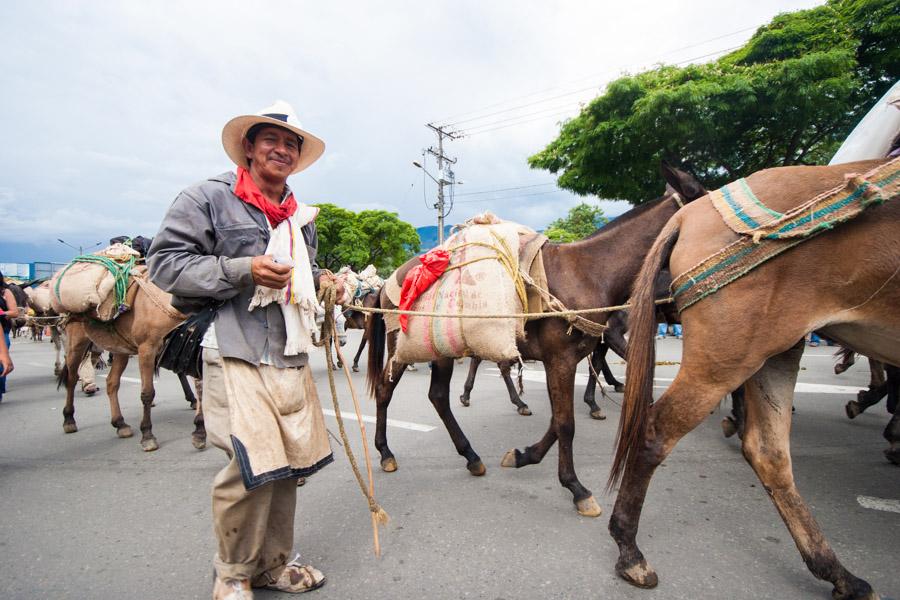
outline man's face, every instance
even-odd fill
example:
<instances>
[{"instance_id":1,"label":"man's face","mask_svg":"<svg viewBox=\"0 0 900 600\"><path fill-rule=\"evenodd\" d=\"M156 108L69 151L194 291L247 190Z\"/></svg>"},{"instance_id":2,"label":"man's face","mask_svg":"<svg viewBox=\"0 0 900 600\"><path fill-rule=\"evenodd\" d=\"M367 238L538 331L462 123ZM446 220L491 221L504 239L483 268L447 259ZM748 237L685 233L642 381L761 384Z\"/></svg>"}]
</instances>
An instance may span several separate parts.
<instances>
[{"instance_id":1,"label":"man's face","mask_svg":"<svg viewBox=\"0 0 900 600\"><path fill-rule=\"evenodd\" d=\"M244 138L243 143L246 156L250 162L250 170L267 180L274 181L285 181L295 168L300 159L300 143L296 134L284 129L272 126L262 128L257 134L253 143Z\"/></svg>"}]
</instances>

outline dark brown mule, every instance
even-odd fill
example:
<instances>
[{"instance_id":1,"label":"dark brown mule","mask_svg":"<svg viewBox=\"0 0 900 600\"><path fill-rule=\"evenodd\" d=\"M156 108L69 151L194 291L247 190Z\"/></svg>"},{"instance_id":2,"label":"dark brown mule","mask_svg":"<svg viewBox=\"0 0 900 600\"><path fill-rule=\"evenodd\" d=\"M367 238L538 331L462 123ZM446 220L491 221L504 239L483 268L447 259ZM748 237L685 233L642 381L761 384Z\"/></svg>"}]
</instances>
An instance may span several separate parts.
<instances>
[{"instance_id":1,"label":"dark brown mule","mask_svg":"<svg viewBox=\"0 0 900 600\"><path fill-rule=\"evenodd\" d=\"M674 191L625 213L584 240L567 244L546 244L541 251L551 293L572 309L599 307L624 303L646 252L663 226L679 208L681 201L673 194L676 190L685 201L705 194L705 190L689 175L666 166L663 171ZM559 441L558 477L562 485L571 491L578 511L583 515L597 516L602 512L591 493L577 478L573 462L574 410L573 401L575 376L577 364L597 346L598 338L585 335L576 329L569 333L569 324L559 317L529 322L526 327L526 340L518 346L523 357L544 362L552 414L549 428L541 440L523 450L511 450L503 457L502 466L517 467L539 463L555 442ZM373 314L368 328L370 344L368 374L369 387L377 402L377 421L375 444L381 455L381 466L386 471L397 470L396 460L388 445L386 433L387 412L393 391L403 375L405 365L393 361L397 333L386 336L390 368L384 369L385 328L381 315ZM433 361L429 398L443 422L459 454L465 457L469 471L474 475L484 475L485 467L459 426L450 408L449 387L453 366L453 358ZM609 317L606 313L600 313L590 318L602 324ZM396 274L401 278L414 263L410 261ZM392 306L382 290L381 306Z\"/></svg>"},{"instance_id":2,"label":"dark brown mule","mask_svg":"<svg viewBox=\"0 0 900 600\"><path fill-rule=\"evenodd\" d=\"M625 398L610 483L622 480L608 529L621 551L615 571L630 583L642 587L655 587L658 578L637 547L636 536L643 503L653 473L681 437L700 424L725 395L745 382L746 412L743 451L790 531L807 566L816 577L832 582L836 600L877 598L868 584L847 571L837 558L795 486L792 472L789 443L792 398L806 331L819 330L830 339L872 357L896 364L900 358L900 244L900 200L871 208L849 222L809 240L764 264L681 313L685 333L681 369L673 382L657 402L652 404L655 319L653 285L667 259L673 275L681 274L737 238L705 197L691 204L673 218L655 241L635 284L631 310ZM883 160L826 167L788 167L761 171L747 178L752 189L764 203L780 213L843 183L845 172L866 172Z\"/></svg>"},{"instance_id":3,"label":"dark brown mule","mask_svg":"<svg viewBox=\"0 0 900 600\"><path fill-rule=\"evenodd\" d=\"M511 369L517 363L514 361L503 361L496 363L507 389L511 403L516 407L518 414L525 416L530 416L532 412L525 402L521 398L522 391L521 384L518 389L511 376ZM474 381L479 367L483 359L474 356L470 360L470 365L466 381L464 384L463 392L460 397L460 403L466 407L470 406L471 398L470 400L471 393L474 387Z\"/></svg>"},{"instance_id":4,"label":"dark brown mule","mask_svg":"<svg viewBox=\"0 0 900 600\"><path fill-rule=\"evenodd\" d=\"M363 331L363 335L352 363L352 372L359 372L359 360L368 340L366 331L367 313L362 312L357 310L353 310L352 304L344 310L345 321L345 330L358 329ZM362 306L371 308L377 306L379 293L379 291L371 291L358 298ZM342 367L339 362L338 367Z\"/></svg>"},{"instance_id":5,"label":"dark brown mule","mask_svg":"<svg viewBox=\"0 0 900 600\"><path fill-rule=\"evenodd\" d=\"M58 380L66 385L66 404L63 412L65 433L72 433L78 431L74 416L74 394L78 377L77 369L92 342L113 354L107 381L107 393L110 405L111 423L120 438L132 437L132 428L124 421L118 399L120 380L131 355L138 355L141 378L141 400L143 407L141 447L146 451L158 450L158 443L152 432L151 408L155 394L153 382L156 360L166 335L185 319L170 306L170 296L144 278L143 285L138 286L131 309L109 323L95 321L80 315L72 315L66 327L68 342L65 366ZM195 430L192 435L192 443L198 448L205 446L206 435L202 415L202 401L198 401L195 417Z\"/></svg>"}]
</instances>

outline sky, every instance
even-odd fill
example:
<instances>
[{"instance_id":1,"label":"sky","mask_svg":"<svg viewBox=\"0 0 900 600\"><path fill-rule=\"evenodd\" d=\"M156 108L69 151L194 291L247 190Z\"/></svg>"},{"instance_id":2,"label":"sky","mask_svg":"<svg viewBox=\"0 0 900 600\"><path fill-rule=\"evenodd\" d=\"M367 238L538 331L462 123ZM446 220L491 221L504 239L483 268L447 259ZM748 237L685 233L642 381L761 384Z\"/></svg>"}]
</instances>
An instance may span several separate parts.
<instances>
[{"instance_id":1,"label":"sky","mask_svg":"<svg viewBox=\"0 0 900 600\"><path fill-rule=\"evenodd\" d=\"M446 222L457 223L487 209L502 217L540 229L581 201L599 203L610 216L630 208L623 202L577 196L556 188L554 174L529 168L526 159L557 137L561 121L573 116L613 78L661 63L703 62L741 44L777 14L820 4L810 0L632 2L504 0L407 1L127 2L45 2L38 0L7 5L0 26L0 107L5 136L0 148L0 262L67 261L74 255L116 235L153 236L171 201L187 186L233 168L221 146L221 128L232 117L256 112L282 98L293 105L304 127L326 141L326 153L315 165L288 180L301 203L329 202L352 210L387 209L416 226L436 224L436 186L411 162L423 160L423 150L436 144L436 135L424 125L434 122L465 135L445 143L445 153L456 158L454 204ZM433 157L423 163L429 173L438 176Z\"/></svg>"}]
</instances>

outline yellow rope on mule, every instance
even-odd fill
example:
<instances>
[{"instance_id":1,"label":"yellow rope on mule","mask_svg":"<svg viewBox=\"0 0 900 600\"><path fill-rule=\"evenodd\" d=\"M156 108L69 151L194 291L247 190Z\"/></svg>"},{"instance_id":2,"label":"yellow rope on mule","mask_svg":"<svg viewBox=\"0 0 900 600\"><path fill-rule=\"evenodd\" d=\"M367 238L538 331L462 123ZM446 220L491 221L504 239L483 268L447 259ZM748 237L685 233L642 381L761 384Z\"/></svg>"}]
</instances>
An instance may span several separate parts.
<instances>
[{"instance_id":1,"label":"yellow rope on mule","mask_svg":"<svg viewBox=\"0 0 900 600\"><path fill-rule=\"evenodd\" d=\"M374 547L376 556L380 556L380 547L378 533L378 525L385 525L389 520L389 516L374 498L374 482L365 430L357 397L346 364L340 351L335 324L334 309L337 298L337 292L333 282L326 280L320 284L318 299L325 304L325 320L322 337L325 347L328 364L328 377L336 418L344 448L361 491L367 500L372 519ZM330 366L333 362L332 357L332 343L335 348L347 379L360 427L369 483L367 488L364 482L355 457L351 449L344 425L338 400L334 376Z\"/></svg>"}]
</instances>

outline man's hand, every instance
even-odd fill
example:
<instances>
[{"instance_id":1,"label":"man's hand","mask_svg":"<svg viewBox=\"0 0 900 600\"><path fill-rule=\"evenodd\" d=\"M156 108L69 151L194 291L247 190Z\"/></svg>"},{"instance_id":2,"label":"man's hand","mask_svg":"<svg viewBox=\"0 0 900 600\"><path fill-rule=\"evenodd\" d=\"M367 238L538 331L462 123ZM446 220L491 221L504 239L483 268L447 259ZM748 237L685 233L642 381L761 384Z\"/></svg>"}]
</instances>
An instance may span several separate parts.
<instances>
[{"instance_id":1,"label":"man's hand","mask_svg":"<svg viewBox=\"0 0 900 600\"><path fill-rule=\"evenodd\" d=\"M327 281L332 281L336 289L337 293L336 302L337 305L345 305L350 302L345 284L345 278L342 276L340 277L328 272L322 272L319 279L320 287Z\"/></svg>"},{"instance_id":2,"label":"man's hand","mask_svg":"<svg viewBox=\"0 0 900 600\"><path fill-rule=\"evenodd\" d=\"M281 289L285 287L290 280L292 267L276 263L270 255L261 255L253 258L251 262L251 273L255 284L275 289Z\"/></svg>"},{"instance_id":3,"label":"man's hand","mask_svg":"<svg viewBox=\"0 0 900 600\"><path fill-rule=\"evenodd\" d=\"M12 372L14 368L13 362L12 361L8 354L4 353L6 354L0 355L0 368L2 368L2 371L0 371L0 376L5 376Z\"/></svg>"}]
</instances>

